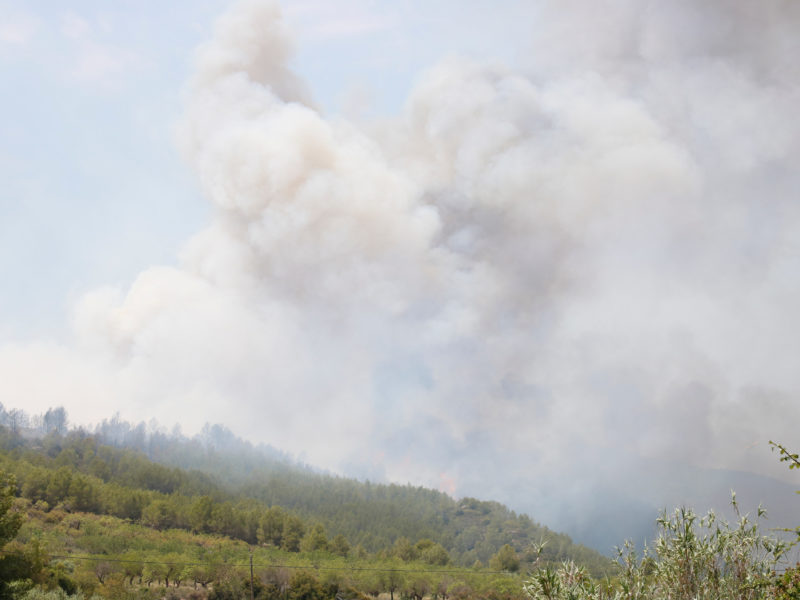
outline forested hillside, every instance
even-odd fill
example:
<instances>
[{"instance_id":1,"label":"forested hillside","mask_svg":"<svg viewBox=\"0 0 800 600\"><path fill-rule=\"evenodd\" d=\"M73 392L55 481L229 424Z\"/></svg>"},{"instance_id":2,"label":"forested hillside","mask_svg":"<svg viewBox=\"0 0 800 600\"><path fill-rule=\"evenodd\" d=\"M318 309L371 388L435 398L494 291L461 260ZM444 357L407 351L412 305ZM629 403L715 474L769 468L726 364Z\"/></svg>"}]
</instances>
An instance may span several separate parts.
<instances>
[{"instance_id":1,"label":"forested hillside","mask_svg":"<svg viewBox=\"0 0 800 600\"><path fill-rule=\"evenodd\" d=\"M640 598L696 597L694 589L711 589L709 598L796 598L796 569L774 574L790 546L784 541L758 533L758 524L733 505L739 519L734 525L682 508L657 520L661 530L653 555L639 556L630 544L616 563L496 503L469 498L457 500L437 491L416 487L359 482L315 472L268 448L254 448L216 425L194 439L164 433L156 427L107 421L94 432L66 429L66 414L49 412L40 418L0 424L0 599L56 600L92 598L234 600L248 597L279 600L395 600L547 600L627 598L634 588ZM783 460L798 466L797 456L776 443ZM674 574L695 573L687 588ZM689 596L672 595L685 587Z\"/></svg>"},{"instance_id":2,"label":"forested hillside","mask_svg":"<svg viewBox=\"0 0 800 600\"><path fill-rule=\"evenodd\" d=\"M316 472L269 447L255 447L237 438L222 426L209 426L192 440L175 432L169 435L154 426L132 425L116 419L105 421L93 432L66 429L66 415L57 409L39 417L21 420L27 427L13 422L0 429L0 468L16 475L21 495L45 510L55 508L111 515L162 530L176 528L223 535L252 544L265 544L296 552L313 530L324 532L324 538L360 554L465 566L497 564L501 549L511 550L523 570L537 558L535 548L545 543L539 559L552 564L571 558L599 575L607 570L608 560L595 551L572 543L568 536L554 532L500 504L469 498L456 500L443 493L415 486L361 482Z\"/></svg>"},{"instance_id":3,"label":"forested hillside","mask_svg":"<svg viewBox=\"0 0 800 600\"><path fill-rule=\"evenodd\" d=\"M468 566L480 560L484 565L507 543L524 557L532 558L529 552L533 545L545 541L544 558L550 561L573 559L598 571L605 570L606 561L595 551L573 543L568 536L551 531L525 515L519 515L499 503L468 498L457 501L442 492L414 486L363 482L316 472L307 466L291 462L289 457L268 446L255 447L237 438L221 425L207 426L200 435L192 439L155 432L148 435L144 423L135 426L116 419L101 423L96 432L98 438L109 444L137 449L159 463L195 470L211 475L230 493L236 496L258 499L269 506L279 506L293 511L305 518L321 522L333 535L341 535L370 552L385 550L404 538L412 540L432 539L446 548L453 562Z\"/></svg>"}]
</instances>

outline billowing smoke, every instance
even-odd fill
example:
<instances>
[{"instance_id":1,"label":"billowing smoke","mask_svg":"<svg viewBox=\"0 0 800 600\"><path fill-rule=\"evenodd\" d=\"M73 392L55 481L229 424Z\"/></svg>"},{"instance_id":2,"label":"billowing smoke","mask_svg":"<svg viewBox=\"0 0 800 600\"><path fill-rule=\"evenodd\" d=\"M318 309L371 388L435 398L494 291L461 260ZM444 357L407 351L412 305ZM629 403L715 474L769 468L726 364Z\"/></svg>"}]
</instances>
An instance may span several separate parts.
<instances>
[{"instance_id":1,"label":"billowing smoke","mask_svg":"<svg viewBox=\"0 0 800 600\"><path fill-rule=\"evenodd\" d=\"M655 491L643 492L641 475L649 468L661 469L673 496L688 495L700 469L732 469L779 476L781 469L766 448L768 438L797 444L800 276L800 122L795 115L800 104L800 3L788 0L653 3L634 0L562 0L537 4L528 52L514 68L450 58L426 72L397 118L367 124L326 117L317 110L306 85L287 67L292 47L277 4L245 1L219 20L213 40L200 49L179 132L180 145L216 212L212 223L186 243L178 268L156 267L143 272L127 290L101 289L83 298L76 311L74 348L47 344L0 348L0 372L4 396L67 406L74 420L99 420L117 410L133 419L146 415L196 430L206 421L227 423L235 432L301 455L313 464L363 476L445 486L449 491L507 500L550 525L568 527L602 502L622 502L606 512L673 501ZM36 377L42 367L56 373L58 397Z\"/></svg>"}]
</instances>

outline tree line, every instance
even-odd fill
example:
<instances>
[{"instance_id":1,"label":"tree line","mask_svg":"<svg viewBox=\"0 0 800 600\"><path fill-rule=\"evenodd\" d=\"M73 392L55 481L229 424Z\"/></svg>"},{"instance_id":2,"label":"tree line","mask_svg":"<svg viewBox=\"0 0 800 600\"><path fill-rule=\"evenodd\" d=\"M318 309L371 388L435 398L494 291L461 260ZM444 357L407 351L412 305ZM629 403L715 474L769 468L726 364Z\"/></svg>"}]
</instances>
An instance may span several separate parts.
<instances>
[{"instance_id":1,"label":"tree line","mask_svg":"<svg viewBox=\"0 0 800 600\"><path fill-rule=\"evenodd\" d=\"M129 424L116 416L101 422L94 431L73 430L64 435L53 431L38 438L41 444L50 444L49 454L57 451L53 446L63 446L60 461L80 473L129 488L159 492L167 496L207 496L219 506L202 529L257 543L258 526L248 514L256 506L276 506L306 522L322 524L331 537L343 536L353 548L360 547L369 553L388 552L401 537L414 541L430 538L445 549L451 563L464 566L487 565L502 547L509 544L520 556L523 566L535 558L530 549L545 540L544 561L556 563L571 558L598 576L607 570L607 558L596 551L575 543L568 536L553 531L499 503L471 498L455 499L443 493L418 486L362 482L316 471L265 445L255 446L238 438L221 425L208 425L197 435L189 439L174 429L169 433L154 423ZM102 507L90 493L96 483L73 498L81 510L97 510L125 518L145 519L148 525L163 529L173 527L192 528L183 499L117 493L119 499L109 498L115 494L107 490ZM9 429L5 447L11 446L22 437ZM63 409L49 409L63 415L65 424L68 417ZM38 497L54 504L40 489ZM76 489L85 483L79 477L75 484Z\"/></svg>"},{"instance_id":2,"label":"tree line","mask_svg":"<svg viewBox=\"0 0 800 600\"><path fill-rule=\"evenodd\" d=\"M776 571L791 544L759 532L760 508L755 519L743 513L732 526L711 514L700 516L685 507L658 518L661 533L652 548L639 555L631 544L622 547L615 562L601 557L603 573L592 573L593 562L582 562L558 534L532 542L531 534L549 531L498 504L470 498L455 500L438 492L421 488L353 482L287 463L280 455L258 462L265 449L249 446L217 426L206 428L206 439L191 439L150 428L138 439L149 451L104 443L103 433L57 428L52 423L66 424L66 413L52 413L40 429L0 425L0 599L63 600L70 597L235 599L248 597L284 600L364 600L381 596L390 600L632 600L691 599L784 600L800 597L800 570ZM371 529L350 516L337 523L339 515L363 510L369 519L388 517ZM199 445L205 454L193 459L196 468L178 468L178 458ZM464 565L464 558L477 557L476 544L495 542L493 554ZM797 455L776 444L782 460L800 468ZM214 469L239 463L239 471L222 478ZM465 554L458 551L457 543L474 542ZM142 427L117 424L118 429L142 432ZM163 464L150 459L158 453Z\"/></svg>"}]
</instances>

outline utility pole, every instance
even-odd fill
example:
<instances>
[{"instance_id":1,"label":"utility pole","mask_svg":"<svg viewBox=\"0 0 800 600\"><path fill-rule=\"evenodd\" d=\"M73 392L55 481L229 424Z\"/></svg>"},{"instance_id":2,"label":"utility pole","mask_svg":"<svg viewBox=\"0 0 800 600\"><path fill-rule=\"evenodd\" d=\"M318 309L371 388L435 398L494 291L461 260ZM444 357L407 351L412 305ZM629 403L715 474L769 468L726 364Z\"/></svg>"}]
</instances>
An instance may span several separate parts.
<instances>
[{"instance_id":1,"label":"utility pole","mask_svg":"<svg viewBox=\"0 0 800 600\"><path fill-rule=\"evenodd\" d=\"M253 560L253 552L251 546L250 551L250 596L251 600L254 600L254 583Z\"/></svg>"}]
</instances>

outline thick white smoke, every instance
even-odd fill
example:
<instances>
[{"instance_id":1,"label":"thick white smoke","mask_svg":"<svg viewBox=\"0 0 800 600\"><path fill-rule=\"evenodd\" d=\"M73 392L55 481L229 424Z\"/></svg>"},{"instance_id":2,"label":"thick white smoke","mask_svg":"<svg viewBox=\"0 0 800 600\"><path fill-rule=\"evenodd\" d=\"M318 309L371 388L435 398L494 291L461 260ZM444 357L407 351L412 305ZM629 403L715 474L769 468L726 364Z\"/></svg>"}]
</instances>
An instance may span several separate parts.
<instances>
[{"instance_id":1,"label":"thick white smoke","mask_svg":"<svg viewBox=\"0 0 800 600\"><path fill-rule=\"evenodd\" d=\"M794 116L800 103L800 4L786 0L651 3L628 0L563 0L538 4L528 54L517 68L451 58L428 71L413 92L401 117L367 126L321 115L302 81L287 67L291 43L274 2L244 2L220 19L213 39L199 51L179 140L216 212L213 223L186 244L179 268L155 267L141 274L128 290L99 290L83 299L76 314L77 348L5 348L0 358L4 391L64 405L79 418L145 414L196 429L206 421L223 421L239 433L302 455L313 464L367 475L432 484L454 481L455 491L523 502L511 488L524 490L537 519L556 518L554 497L579 505L603 478L625 487L646 462L669 459L683 465L780 473L765 448L768 438L795 441L798 416L798 272L800 121ZM60 364L74 397L49 400L23 373L35 361ZM80 362L80 379L64 363Z\"/></svg>"}]
</instances>

